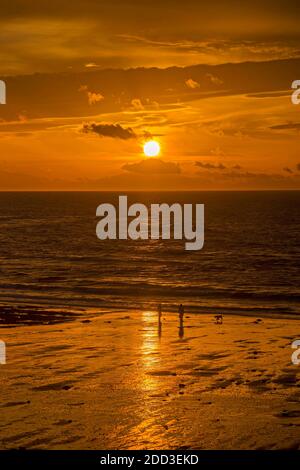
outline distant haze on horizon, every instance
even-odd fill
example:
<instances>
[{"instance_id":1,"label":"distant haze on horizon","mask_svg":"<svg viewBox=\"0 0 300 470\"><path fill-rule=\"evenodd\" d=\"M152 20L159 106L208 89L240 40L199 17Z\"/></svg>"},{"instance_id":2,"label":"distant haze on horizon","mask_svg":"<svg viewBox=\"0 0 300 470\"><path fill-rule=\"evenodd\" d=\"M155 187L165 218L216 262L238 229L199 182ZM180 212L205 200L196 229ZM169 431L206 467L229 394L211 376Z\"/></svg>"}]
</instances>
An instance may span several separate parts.
<instances>
[{"instance_id":1,"label":"distant haze on horizon","mask_svg":"<svg viewBox=\"0 0 300 470\"><path fill-rule=\"evenodd\" d=\"M1 7L1 24L0 79L5 79L7 86L7 105L0 105L0 190L45 190L254 189L300 189L300 160L299 151L300 107L291 103L291 82L300 78L300 32L298 22L299 2L268 1L224 2L220 0L175 2L170 0L146 2L129 0L106 2L93 0L53 1L49 4L16 0ZM145 158L142 145L149 138L160 141L161 153L157 159Z\"/></svg>"}]
</instances>

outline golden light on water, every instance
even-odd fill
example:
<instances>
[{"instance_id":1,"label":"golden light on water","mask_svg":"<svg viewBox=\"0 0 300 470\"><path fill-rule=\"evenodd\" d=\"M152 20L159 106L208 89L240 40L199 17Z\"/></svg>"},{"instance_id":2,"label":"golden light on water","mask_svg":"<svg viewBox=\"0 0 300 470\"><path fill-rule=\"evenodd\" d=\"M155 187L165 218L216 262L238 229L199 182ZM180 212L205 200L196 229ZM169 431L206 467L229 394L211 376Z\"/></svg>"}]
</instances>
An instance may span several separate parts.
<instances>
[{"instance_id":1,"label":"golden light on water","mask_svg":"<svg viewBox=\"0 0 300 470\"><path fill-rule=\"evenodd\" d=\"M158 142L154 140L148 140L144 145L144 154L148 157L155 157L159 155L160 151L160 146Z\"/></svg>"}]
</instances>

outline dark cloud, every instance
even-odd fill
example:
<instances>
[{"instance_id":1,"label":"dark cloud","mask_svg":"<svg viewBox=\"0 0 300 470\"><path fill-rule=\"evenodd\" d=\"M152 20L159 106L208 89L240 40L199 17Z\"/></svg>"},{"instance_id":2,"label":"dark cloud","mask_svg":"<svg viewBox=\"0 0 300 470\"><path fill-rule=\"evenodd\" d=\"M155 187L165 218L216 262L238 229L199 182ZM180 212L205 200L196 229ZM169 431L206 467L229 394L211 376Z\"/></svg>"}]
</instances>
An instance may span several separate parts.
<instances>
[{"instance_id":1,"label":"dark cloud","mask_svg":"<svg viewBox=\"0 0 300 470\"><path fill-rule=\"evenodd\" d=\"M226 166L221 163L217 165L209 163L205 163L198 161L194 163L196 164L195 165L199 167L204 169L221 170L225 170L226 168Z\"/></svg>"},{"instance_id":2,"label":"dark cloud","mask_svg":"<svg viewBox=\"0 0 300 470\"><path fill-rule=\"evenodd\" d=\"M293 170L288 167L283 168L284 171L290 174L293 174L295 172Z\"/></svg>"},{"instance_id":3,"label":"dark cloud","mask_svg":"<svg viewBox=\"0 0 300 470\"><path fill-rule=\"evenodd\" d=\"M102 137L108 137L120 139L125 140L132 139L137 137L135 133L132 128L125 128L118 124L103 124L91 123L87 123L82 125L82 133L93 133L98 135Z\"/></svg>"},{"instance_id":4,"label":"dark cloud","mask_svg":"<svg viewBox=\"0 0 300 470\"><path fill-rule=\"evenodd\" d=\"M260 185L258 184L264 185L267 187L271 184L279 184L287 182L291 179L290 178L281 174L262 173L248 172L250 171L240 172L233 171L224 174L224 177L231 179L238 179L248 181L255 180L255 184Z\"/></svg>"},{"instance_id":5,"label":"dark cloud","mask_svg":"<svg viewBox=\"0 0 300 470\"><path fill-rule=\"evenodd\" d=\"M222 173L212 172L200 172L195 176L190 176L183 174L172 174L167 177L163 174L159 174L153 175L146 171L138 175L134 173L124 172L121 174L92 181L87 182L87 188L118 190L116 191L125 190L148 190L170 190L175 191L181 189L187 190L222 189L228 189L228 182L230 182L230 188L239 190L252 189L300 189L300 175L288 176L263 173L239 172L226 172Z\"/></svg>"},{"instance_id":6,"label":"dark cloud","mask_svg":"<svg viewBox=\"0 0 300 470\"><path fill-rule=\"evenodd\" d=\"M256 60L269 60L273 58L293 57L299 54L299 31L298 16L300 5L297 0L247 0L240 2L233 0L212 0L208 2L196 0L186 0L184 4L170 0L116 0L109 2L94 0L53 0L49 2L38 2L34 0L15 0L11 2L1 2L1 68L9 73L18 73L22 70L31 73L35 71L66 70L70 67L103 67L160 66L185 65L193 63ZM218 79L210 78L215 85L221 84Z\"/></svg>"},{"instance_id":7,"label":"dark cloud","mask_svg":"<svg viewBox=\"0 0 300 470\"><path fill-rule=\"evenodd\" d=\"M274 130L300 130L300 122L295 122L293 123L291 122L287 123L278 125L271 126L270 128Z\"/></svg>"},{"instance_id":8,"label":"dark cloud","mask_svg":"<svg viewBox=\"0 0 300 470\"><path fill-rule=\"evenodd\" d=\"M148 131L144 131L143 135L145 140L152 139L154 137L152 133ZM157 134L156 136L158 136Z\"/></svg>"},{"instance_id":9,"label":"dark cloud","mask_svg":"<svg viewBox=\"0 0 300 470\"><path fill-rule=\"evenodd\" d=\"M292 77L298 76L300 65L300 58L295 60L221 65L215 66L202 65L182 68L177 67L162 69L153 68L149 69L144 68L123 70L117 69L96 70L79 73L73 71L66 74L39 74L14 77L7 77L5 81L9 92L7 105L1 107L1 117L8 121L16 121L21 113L28 112L30 119L49 117L75 116L83 117L83 121L93 120L95 115L104 113L121 112L132 107L131 103L136 97L136 90L143 105L151 97L151 104L145 104L145 112L139 112L138 120L146 129L150 126L165 124L165 115L156 111L149 113L148 107L154 107L153 99L160 104L160 110L169 109L182 109L182 103L191 98L185 83L185 78L191 76L201 84L201 94L198 98L204 99L210 96L215 87L205 76L208 72L220 77L224 82L224 89L219 91L220 96L225 96L270 90L282 90L291 85ZM240 117L227 117L225 123L216 118L206 122L207 129L211 134L237 136L253 134L254 130ZM279 132L272 131L272 136L278 136ZM56 90L51 95L50 100L49 90ZM79 88L85 93L78 93ZM175 103L179 99L181 104ZM257 129L256 133L263 132ZM91 93L86 96L86 91Z\"/></svg>"},{"instance_id":10,"label":"dark cloud","mask_svg":"<svg viewBox=\"0 0 300 470\"><path fill-rule=\"evenodd\" d=\"M160 159L154 158L149 159L140 161L140 162L130 164L126 164L121 168L124 170L130 172L142 174L180 174L181 172L180 166L178 164L170 162L166 162Z\"/></svg>"},{"instance_id":11,"label":"dark cloud","mask_svg":"<svg viewBox=\"0 0 300 470\"><path fill-rule=\"evenodd\" d=\"M179 2L172 0L154 0L150 2L146 0L115 0L111 2L104 2L97 0L73 0L71 4L66 0L53 0L49 2L36 2L36 0L15 0L11 2L3 2L1 9L1 16L5 19L17 17L22 18L34 17L39 18L51 17L56 18L93 18L106 19L111 16L115 20L110 23L111 27L123 21L129 26L136 25L137 19L134 14L138 15L140 22L153 27L161 23L165 30L181 31L182 27L186 28L190 25L191 30L196 32L214 27L215 31L224 31L227 22L231 21L231 27L236 31L249 31L253 21L257 31L263 19L265 23L265 30L267 31L270 23L277 19L282 21L282 28L288 21L293 25L299 11L299 0L263 0L245 0L241 4L234 0L211 0L207 2L199 2L199 0L185 0L184 6ZM235 24L238 17L241 23ZM216 21L216 12L218 12L218 21ZM115 15L117 10L120 15ZM176 20L176 24L172 23Z\"/></svg>"},{"instance_id":12,"label":"dark cloud","mask_svg":"<svg viewBox=\"0 0 300 470\"><path fill-rule=\"evenodd\" d=\"M17 191L21 188L24 190L30 190L33 188L35 188L43 190L47 190L53 188L54 181L49 179L43 175L44 176L38 176L27 173L6 171L1 169L0 172L0 184L1 190Z\"/></svg>"}]
</instances>

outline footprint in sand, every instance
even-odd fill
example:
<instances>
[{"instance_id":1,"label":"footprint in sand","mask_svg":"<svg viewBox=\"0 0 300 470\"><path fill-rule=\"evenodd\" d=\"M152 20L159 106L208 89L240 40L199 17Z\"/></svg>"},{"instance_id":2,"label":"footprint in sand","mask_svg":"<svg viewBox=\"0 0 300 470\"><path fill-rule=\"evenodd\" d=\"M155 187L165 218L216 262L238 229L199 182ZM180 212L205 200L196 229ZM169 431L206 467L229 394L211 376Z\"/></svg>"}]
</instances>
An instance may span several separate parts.
<instances>
[{"instance_id":1,"label":"footprint in sand","mask_svg":"<svg viewBox=\"0 0 300 470\"><path fill-rule=\"evenodd\" d=\"M274 415L275 417L282 418L299 418L300 416L300 410L284 410Z\"/></svg>"},{"instance_id":2,"label":"footprint in sand","mask_svg":"<svg viewBox=\"0 0 300 470\"><path fill-rule=\"evenodd\" d=\"M271 389L268 386L269 383L270 385L270 380L267 378L262 378L251 381L247 384L249 388L254 388L256 391L261 392L266 391Z\"/></svg>"},{"instance_id":3,"label":"footprint in sand","mask_svg":"<svg viewBox=\"0 0 300 470\"><path fill-rule=\"evenodd\" d=\"M5 408L19 406L29 404L32 402L29 400L28 401L12 402L8 402L1 405L1 408Z\"/></svg>"},{"instance_id":4,"label":"footprint in sand","mask_svg":"<svg viewBox=\"0 0 300 470\"><path fill-rule=\"evenodd\" d=\"M170 371L151 371L153 372L149 372L148 375L155 376L174 376L178 375L174 372Z\"/></svg>"},{"instance_id":5,"label":"footprint in sand","mask_svg":"<svg viewBox=\"0 0 300 470\"><path fill-rule=\"evenodd\" d=\"M217 352L213 353L203 354L197 355L197 357L198 359L203 360L215 360L225 358L231 356L231 354L224 352L222 353Z\"/></svg>"},{"instance_id":6,"label":"footprint in sand","mask_svg":"<svg viewBox=\"0 0 300 470\"><path fill-rule=\"evenodd\" d=\"M58 426L64 426L72 423L72 420L68 419L62 419L54 423L53 424L53 425Z\"/></svg>"},{"instance_id":7,"label":"footprint in sand","mask_svg":"<svg viewBox=\"0 0 300 470\"><path fill-rule=\"evenodd\" d=\"M72 388L74 386L71 384L75 382L56 382L58 383L47 384L35 387L32 388L33 391L57 391L64 390L66 391Z\"/></svg>"},{"instance_id":8,"label":"footprint in sand","mask_svg":"<svg viewBox=\"0 0 300 470\"><path fill-rule=\"evenodd\" d=\"M291 372L293 373L284 374L280 376L273 380L274 383L281 385L285 387L295 386L297 384L297 380L298 381L296 372Z\"/></svg>"}]
</instances>

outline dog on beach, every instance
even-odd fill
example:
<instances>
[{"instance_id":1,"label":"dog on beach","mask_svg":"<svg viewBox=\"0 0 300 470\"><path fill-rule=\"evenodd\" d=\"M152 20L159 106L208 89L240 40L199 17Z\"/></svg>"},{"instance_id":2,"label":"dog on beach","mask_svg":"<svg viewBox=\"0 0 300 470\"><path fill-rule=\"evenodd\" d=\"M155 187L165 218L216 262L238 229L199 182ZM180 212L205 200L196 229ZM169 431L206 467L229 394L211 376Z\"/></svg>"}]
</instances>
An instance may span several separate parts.
<instances>
[{"instance_id":1,"label":"dog on beach","mask_svg":"<svg viewBox=\"0 0 300 470\"><path fill-rule=\"evenodd\" d=\"M215 315L214 320L215 318L215 323L218 324L222 324L223 322L223 315L221 314L217 314L219 315Z\"/></svg>"}]
</instances>

